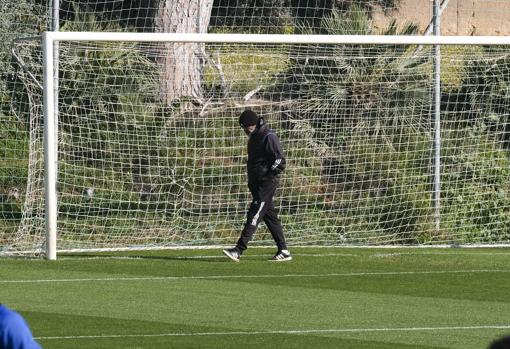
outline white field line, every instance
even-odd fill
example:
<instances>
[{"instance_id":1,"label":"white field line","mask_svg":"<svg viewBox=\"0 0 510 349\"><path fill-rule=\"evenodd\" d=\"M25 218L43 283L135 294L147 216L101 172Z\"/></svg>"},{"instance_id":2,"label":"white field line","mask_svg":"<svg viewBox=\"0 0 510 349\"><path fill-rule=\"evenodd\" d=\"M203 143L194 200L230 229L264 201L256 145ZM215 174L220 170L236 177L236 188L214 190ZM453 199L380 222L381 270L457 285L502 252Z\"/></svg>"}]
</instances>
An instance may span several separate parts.
<instances>
[{"instance_id":1,"label":"white field line","mask_svg":"<svg viewBox=\"0 0 510 349\"><path fill-rule=\"evenodd\" d=\"M327 250L332 249L357 249L361 250L365 249L372 250L378 249L419 250L428 250L432 249L451 250L470 250L483 248L496 250L504 248L510 248L510 244L499 244L495 245L479 244L457 245L448 244L434 245L416 245L418 246L402 245L352 245L333 246L313 245L297 245L294 247L303 249L316 248ZM85 253L118 252L146 251L185 250L210 250L228 248L233 245L208 245L206 246L173 246L147 247L137 246L122 248L99 248L77 249L64 249L56 251L58 254L65 253ZM42 250L14 251L1 251L0 256L14 256L39 254ZM274 249L274 246L258 245L254 244L253 248L264 249Z\"/></svg>"},{"instance_id":2,"label":"white field line","mask_svg":"<svg viewBox=\"0 0 510 349\"><path fill-rule=\"evenodd\" d=\"M411 332L428 331L432 332L437 331L477 330L498 329L510 329L510 325L487 325L485 326L455 326L433 327L419 327L375 328L332 329L285 330L251 331L235 331L213 332L168 333L150 334L122 334L100 335L68 336L54 336L36 337L37 340L51 340L74 339L89 339L112 338L154 337L171 337L194 336L221 336L244 335L261 335L284 334L294 334L298 335L302 334L329 333L356 333L379 332Z\"/></svg>"},{"instance_id":3,"label":"white field line","mask_svg":"<svg viewBox=\"0 0 510 349\"><path fill-rule=\"evenodd\" d=\"M437 256L437 255L448 256L488 256L492 257L497 256L503 256L507 257L510 256L510 252L477 252L463 251L453 252L449 251L439 252L423 252L401 252L375 253L367 256L372 257L381 257L404 256L428 256L432 255Z\"/></svg>"},{"instance_id":4,"label":"white field line","mask_svg":"<svg viewBox=\"0 0 510 349\"><path fill-rule=\"evenodd\" d=\"M476 269L474 270L453 270L431 271L405 271L383 272L362 272L340 273L308 274L285 274L239 275L216 275L194 276L137 277L84 278L55 279L11 280L0 280L0 284L17 284L40 283L56 283L79 282L97 282L101 281L108 282L145 281L168 281L191 280L217 280L240 279L285 278L312 278L335 277L382 276L409 275L427 275L450 274L490 273L510 273L510 270L498 269Z\"/></svg>"}]
</instances>

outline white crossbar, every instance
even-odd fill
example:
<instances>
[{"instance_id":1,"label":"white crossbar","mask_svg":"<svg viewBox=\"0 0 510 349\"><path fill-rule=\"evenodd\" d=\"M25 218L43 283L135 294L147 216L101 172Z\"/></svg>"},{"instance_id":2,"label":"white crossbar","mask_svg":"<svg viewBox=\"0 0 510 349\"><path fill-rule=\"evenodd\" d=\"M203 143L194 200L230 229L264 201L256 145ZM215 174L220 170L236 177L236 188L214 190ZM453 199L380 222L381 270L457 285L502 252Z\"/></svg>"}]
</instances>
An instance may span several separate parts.
<instances>
[{"instance_id":1,"label":"white crossbar","mask_svg":"<svg viewBox=\"0 0 510 349\"><path fill-rule=\"evenodd\" d=\"M392 35L295 35L273 34L218 34L196 33L130 33L108 32L46 32L49 39L56 41L119 41L142 42L169 42L192 43L258 43L281 44L369 44L442 45L510 45L510 36L414 36Z\"/></svg>"}]
</instances>

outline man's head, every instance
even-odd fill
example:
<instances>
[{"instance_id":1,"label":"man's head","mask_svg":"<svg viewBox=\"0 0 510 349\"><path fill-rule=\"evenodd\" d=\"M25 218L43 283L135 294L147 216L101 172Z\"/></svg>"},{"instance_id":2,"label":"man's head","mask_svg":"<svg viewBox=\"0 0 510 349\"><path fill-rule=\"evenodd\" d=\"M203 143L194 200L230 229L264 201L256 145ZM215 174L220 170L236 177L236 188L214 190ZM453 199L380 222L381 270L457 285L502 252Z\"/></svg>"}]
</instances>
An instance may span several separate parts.
<instances>
[{"instance_id":1,"label":"man's head","mask_svg":"<svg viewBox=\"0 0 510 349\"><path fill-rule=\"evenodd\" d=\"M246 134L249 135L256 129L257 125L259 119L256 113L250 110L246 110L240 115L239 119L239 123L240 125L243 129Z\"/></svg>"}]
</instances>

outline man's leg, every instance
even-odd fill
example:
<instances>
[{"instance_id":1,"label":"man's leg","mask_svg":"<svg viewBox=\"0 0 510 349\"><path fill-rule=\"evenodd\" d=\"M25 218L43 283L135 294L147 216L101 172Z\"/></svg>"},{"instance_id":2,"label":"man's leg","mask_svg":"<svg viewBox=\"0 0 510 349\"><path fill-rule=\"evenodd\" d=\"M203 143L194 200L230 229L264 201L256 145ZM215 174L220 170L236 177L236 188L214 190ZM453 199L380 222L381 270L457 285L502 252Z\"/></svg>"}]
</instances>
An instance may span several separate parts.
<instances>
[{"instance_id":1,"label":"man's leg","mask_svg":"<svg viewBox=\"0 0 510 349\"><path fill-rule=\"evenodd\" d=\"M269 202L267 210L263 219L271 234L277 246L278 251L287 250L287 246L283 232L283 228L275 210L273 202Z\"/></svg>"},{"instance_id":2,"label":"man's leg","mask_svg":"<svg viewBox=\"0 0 510 349\"><path fill-rule=\"evenodd\" d=\"M251 204L247 214L247 219L236 246L240 253L247 249L249 241L252 239L260 222L264 216L267 210L267 203L263 201L256 201L254 200Z\"/></svg>"},{"instance_id":3,"label":"man's leg","mask_svg":"<svg viewBox=\"0 0 510 349\"><path fill-rule=\"evenodd\" d=\"M250 183L249 187L253 197L253 201L251 204L247 214L247 219L244 228L238 241L236 247L241 253L246 250L249 242L253 237L259 224L264 218L269 207L272 207L272 200L276 190L277 181L263 181L265 182L254 183Z\"/></svg>"}]
</instances>

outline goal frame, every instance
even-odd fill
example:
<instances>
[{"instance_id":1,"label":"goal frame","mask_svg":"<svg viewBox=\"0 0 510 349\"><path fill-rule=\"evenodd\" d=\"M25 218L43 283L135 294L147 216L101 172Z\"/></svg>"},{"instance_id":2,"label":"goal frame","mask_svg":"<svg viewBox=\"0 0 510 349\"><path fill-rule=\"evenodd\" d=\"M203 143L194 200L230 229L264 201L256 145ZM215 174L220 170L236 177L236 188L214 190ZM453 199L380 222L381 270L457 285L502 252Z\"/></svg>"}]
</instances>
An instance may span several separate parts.
<instances>
[{"instance_id":1,"label":"goal frame","mask_svg":"<svg viewBox=\"0 0 510 349\"><path fill-rule=\"evenodd\" d=\"M186 43L237 43L298 44L328 44L383 45L430 45L434 46L449 45L501 45L510 46L510 36L408 36L386 35L293 35L271 34L218 34L196 33L130 33L108 32L56 32L48 31L41 34L43 53L43 85L44 143L45 218L46 229L45 258L54 261L57 257L57 224L58 220L57 199L58 123L58 109L55 104L58 93L58 83L55 78L55 58L58 53L54 50L57 43L62 41L115 42L163 42ZM440 183L437 177L435 182Z\"/></svg>"}]
</instances>

